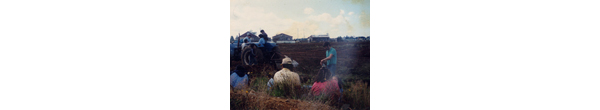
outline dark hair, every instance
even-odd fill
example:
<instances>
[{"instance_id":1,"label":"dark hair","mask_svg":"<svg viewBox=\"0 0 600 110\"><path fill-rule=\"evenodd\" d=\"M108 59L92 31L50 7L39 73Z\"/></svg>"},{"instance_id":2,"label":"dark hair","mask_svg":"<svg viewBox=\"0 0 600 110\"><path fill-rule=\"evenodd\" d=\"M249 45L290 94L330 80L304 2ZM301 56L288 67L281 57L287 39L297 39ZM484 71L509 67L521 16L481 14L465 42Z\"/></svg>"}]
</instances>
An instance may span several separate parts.
<instances>
[{"instance_id":1,"label":"dark hair","mask_svg":"<svg viewBox=\"0 0 600 110\"><path fill-rule=\"evenodd\" d=\"M328 79L331 79L331 74L329 70L329 69L326 68L328 67L324 67L320 68L320 69L317 74L314 78L314 81L317 82L325 82L327 78Z\"/></svg>"},{"instance_id":2,"label":"dark hair","mask_svg":"<svg viewBox=\"0 0 600 110\"><path fill-rule=\"evenodd\" d=\"M246 72L245 68L241 65L237 65L234 71L239 77L243 77L246 73Z\"/></svg>"},{"instance_id":3,"label":"dark hair","mask_svg":"<svg viewBox=\"0 0 600 110\"><path fill-rule=\"evenodd\" d=\"M325 42L323 46L324 47L330 46L330 43L329 42Z\"/></svg>"},{"instance_id":4,"label":"dark hair","mask_svg":"<svg viewBox=\"0 0 600 110\"><path fill-rule=\"evenodd\" d=\"M259 31L262 32L264 32L264 30Z\"/></svg>"},{"instance_id":5,"label":"dark hair","mask_svg":"<svg viewBox=\"0 0 600 110\"><path fill-rule=\"evenodd\" d=\"M237 65L235 69L236 70L241 70L245 71L245 68L241 65Z\"/></svg>"}]
</instances>

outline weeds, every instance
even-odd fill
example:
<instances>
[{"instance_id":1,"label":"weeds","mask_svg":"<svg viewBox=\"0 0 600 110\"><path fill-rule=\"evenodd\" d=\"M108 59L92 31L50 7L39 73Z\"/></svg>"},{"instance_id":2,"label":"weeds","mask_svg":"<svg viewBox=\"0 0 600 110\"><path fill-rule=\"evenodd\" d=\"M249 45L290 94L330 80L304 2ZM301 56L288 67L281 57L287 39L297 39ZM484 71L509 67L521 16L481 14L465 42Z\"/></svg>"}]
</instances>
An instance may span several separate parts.
<instances>
[{"instance_id":1,"label":"weeds","mask_svg":"<svg viewBox=\"0 0 600 110\"><path fill-rule=\"evenodd\" d=\"M368 85L368 83L364 83L361 81L356 81L349 84L349 88L345 88L344 91L343 95L344 101L350 104L353 108L357 109L361 109L368 108L370 105L370 88Z\"/></svg>"},{"instance_id":2,"label":"weeds","mask_svg":"<svg viewBox=\"0 0 600 110\"><path fill-rule=\"evenodd\" d=\"M292 84L291 82L282 82L280 83L275 83L275 86L271 89L273 89L270 95L277 97L284 97L294 99L298 99L302 94L303 93L300 87Z\"/></svg>"},{"instance_id":3,"label":"weeds","mask_svg":"<svg viewBox=\"0 0 600 110\"><path fill-rule=\"evenodd\" d=\"M250 84L251 84L250 86L252 90L265 92L266 91L268 90L267 81L268 83L269 79L268 77L256 77L249 80L251 81Z\"/></svg>"}]
</instances>

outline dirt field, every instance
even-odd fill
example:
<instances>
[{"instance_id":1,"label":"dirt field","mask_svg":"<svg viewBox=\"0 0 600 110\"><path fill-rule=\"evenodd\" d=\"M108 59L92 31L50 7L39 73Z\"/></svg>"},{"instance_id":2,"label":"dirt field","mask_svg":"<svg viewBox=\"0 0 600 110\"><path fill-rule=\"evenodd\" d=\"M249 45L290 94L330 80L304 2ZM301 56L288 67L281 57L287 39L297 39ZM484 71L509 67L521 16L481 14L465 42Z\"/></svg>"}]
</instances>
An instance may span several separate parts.
<instances>
[{"instance_id":1,"label":"dirt field","mask_svg":"<svg viewBox=\"0 0 600 110\"><path fill-rule=\"evenodd\" d=\"M244 91L232 91L230 98L233 107L244 107L241 109L251 109L255 108L262 109L331 109L340 109L341 105L350 105L350 109L368 109L369 103L369 98L370 56L370 42L331 42L332 46L336 49L338 55L337 68L337 73L341 83L343 81L343 88L346 88L342 102L338 104L328 105L323 103L313 102L309 100L295 99L289 99L271 96L265 92L266 80L271 77L278 70L268 65L255 65L249 68L251 72L251 90L247 93ZM306 43L284 44L277 44L280 51L283 55L286 55L299 63L299 66L293 70L301 76L301 82L305 85L310 85L313 83L310 79L315 75L320 67L319 61L324 58L326 49L322 47L323 43ZM230 66L230 72L234 69L236 65L241 64L241 61L231 61ZM356 83L361 84L357 87Z\"/></svg>"},{"instance_id":2,"label":"dirt field","mask_svg":"<svg viewBox=\"0 0 600 110\"><path fill-rule=\"evenodd\" d=\"M343 42L339 43L335 42L331 42L332 46L336 49L338 55L337 68L337 74L344 75L348 75L364 77L369 77L370 75L369 69L370 59L370 42ZM278 44L279 47L282 54L286 55L297 61L300 65L295 69L298 71L304 73L316 73L316 72L320 66L319 64L320 60L326 57L325 54L326 49L322 47L323 43L299 43L295 44Z\"/></svg>"},{"instance_id":3,"label":"dirt field","mask_svg":"<svg viewBox=\"0 0 600 110\"><path fill-rule=\"evenodd\" d=\"M369 82L370 71L370 42L331 42L332 46L336 49L338 55L337 68L337 74L344 79L352 81L361 80ZM301 73L301 77L306 77L314 74L320 68L319 61L325 57L325 49L322 47L323 43L306 43L284 44L278 44L280 52L284 55L286 55L299 63L299 67L296 67L294 71ZM255 65L249 70L257 76L262 76L274 73L278 70L267 65ZM240 61L231 61L230 66L230 71L234 69L236 65L242 64ZM306 80L305 78L302 80Z\"/></svg>"}]
</instances>

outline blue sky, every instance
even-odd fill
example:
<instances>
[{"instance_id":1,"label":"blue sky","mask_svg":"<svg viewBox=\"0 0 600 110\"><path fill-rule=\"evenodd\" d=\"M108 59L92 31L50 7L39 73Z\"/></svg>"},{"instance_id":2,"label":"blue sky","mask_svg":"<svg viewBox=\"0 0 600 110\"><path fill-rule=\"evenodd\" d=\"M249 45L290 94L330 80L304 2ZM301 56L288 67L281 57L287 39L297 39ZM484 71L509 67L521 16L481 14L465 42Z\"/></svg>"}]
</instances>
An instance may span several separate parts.
<instances>
[{"instance_id":1,"label":"blue sky","mask_svg":"<svg viewBox=\"0 0 600 110\"><path fill-rule=\"evenodd\" d=\"M270 37L276 34L283 33L299 38L303 38L312 35L328 34L333 37L349 35L360 36L370 36L370 0L230 0L230 35L235 36L240 33L250 30L257 31L264 29Z\"/></svg>"}]
</instances>

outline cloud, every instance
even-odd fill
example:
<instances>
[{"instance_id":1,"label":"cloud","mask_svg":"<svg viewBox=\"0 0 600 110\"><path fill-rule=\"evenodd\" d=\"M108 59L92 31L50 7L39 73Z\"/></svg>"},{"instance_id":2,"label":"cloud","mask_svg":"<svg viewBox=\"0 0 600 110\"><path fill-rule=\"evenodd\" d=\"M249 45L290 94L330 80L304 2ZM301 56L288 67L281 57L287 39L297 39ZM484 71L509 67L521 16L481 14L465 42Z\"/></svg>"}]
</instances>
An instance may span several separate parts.
<instances>
[{"instance_id":1,"label":"cloud","mask_svg":"<svg viewBox=\"0 0 600 110\"><path fill-rule=\"evenodd\" d=\"M363 27L370 27L370 15L369 13L365 13L364 11L360 14L362 15L359 15L360 22Z\"/></svg>"},{"instance_id":2,"label":"cloud","mask_svg":"<svg viewBox=\"0 0 600 110\"><path fill-rule=\"evenodd\" d=\"M305 14L310 14L315 11L311 8L305 8L304 11Z\"/></svg>"},{"instance_id":3,"label":"cloud","mask_svg":"<svg viewBox=\"0 0 600 110\"><path fill-rule=\"evenodd\" d=\"M256 32L263 28L270 37L280 33L284 33L292 36L295 38L304 38L313 35L329 34L333 38L338 36L353 35L369 35L369 15L368 11L350 12L348 13L340 9L339 13L332 12L328 13L315 13L315 10L311 8L305 8L303 13L295 13L304 17L286 18L286 15L275 15L269 8L240 4L241 5L231 4L230 9L230 36L235 36L239 33L243 33L250 30ZM353 15L355 16L348 16Z\"/></svg>"},{"instance_id":4,"label":"cloud","mask_svg":"<svg viewBox=\"0 0 600 110\"><path fill-rule=\"evenodd\" d=\"M243 33L250 30L255 31L255 32L261 29L264 29L266 33L270 36L277 34L278 31L282 31L281 27L290 27L295 21L291 19L284 19L277 16L273 13L269 12L265 12L264 8L259 7L241 6L242 7L231 8L230 17L230 35L235 36L239 33Z\"/></svg>"},{"instance_id":5,"label":"cloud","mask_svg":"<svg viewBox=\"0 0 600 110\"><path fill-rule=\"evenodd\" d=\"M310 21L311 20L323 22L330 24L331 27L333 27L342 23L343 19L344 21L345 19L341 14L335 17L332 17L331 14L327 13L324 13L316 16L312 15L308 17Z\"/></svg>"},{"instance_id":6,"label":"cloud","mask_svg":"<svg viewBox=\"0 0 600 110\"><path fill-rule=\"evenodd\" d=\"M349 23L350 17L344 17L342 11L339 12L342 12L338 15L334 17L331 14L327 13L323 13L319 15L312 15L308 17L309 21L314 21L323 27L319 27L319 29L313 33L311 34L324 34L329 33L330 37L334 37L348 35L353 35L354 33L354 27ZM327 32L325 33L318 33L320 32Z\"/></svg>"}]
</instances>

